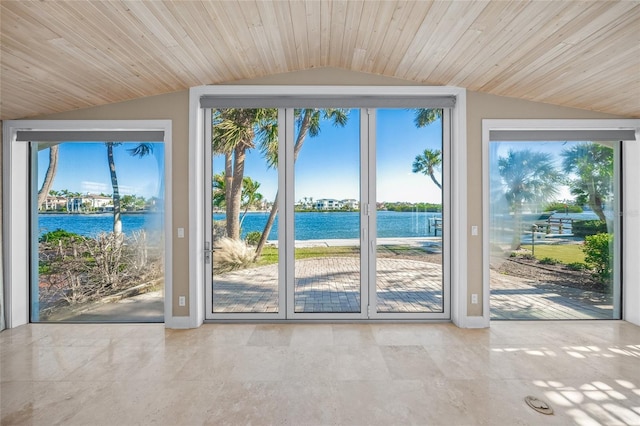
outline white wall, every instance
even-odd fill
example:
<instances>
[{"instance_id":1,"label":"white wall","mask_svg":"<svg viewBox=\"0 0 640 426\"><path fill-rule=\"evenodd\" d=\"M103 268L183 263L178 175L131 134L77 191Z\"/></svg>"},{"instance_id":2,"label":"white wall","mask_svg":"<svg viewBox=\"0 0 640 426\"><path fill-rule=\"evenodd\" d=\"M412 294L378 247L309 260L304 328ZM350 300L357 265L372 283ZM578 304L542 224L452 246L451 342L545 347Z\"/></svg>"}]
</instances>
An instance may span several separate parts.
<instances>
[{"instance_id":1,"label":"white wall","mask_svg":"<svg viewBox=\"0 0 640 426\"><path fill-rule=\"evenodd\" d=\"M640 166L640 130L636 134L636 142L624 142L623 147L623 236L623 318L628 321L640 326Z\"/></svg>"}]
</instances>

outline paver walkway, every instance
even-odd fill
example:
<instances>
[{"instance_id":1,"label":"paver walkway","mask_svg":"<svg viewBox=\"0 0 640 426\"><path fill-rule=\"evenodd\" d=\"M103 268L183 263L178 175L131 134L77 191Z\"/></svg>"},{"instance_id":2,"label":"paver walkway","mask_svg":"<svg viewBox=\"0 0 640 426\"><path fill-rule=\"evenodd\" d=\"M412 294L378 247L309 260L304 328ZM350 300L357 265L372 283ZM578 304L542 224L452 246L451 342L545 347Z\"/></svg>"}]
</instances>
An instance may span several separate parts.
<instances>
[{"instance_id":1,"label":"paver walkway","mask_svg":"<svg viewBox=\"0 0 640 426\"><path fill-rule=\"evenodd\" d=\"M360 312L360 259L353 257L325 257L300 260L296 261L295 274L295 312ZM379 259L377 263L377 289L379 312L442 312L442 269L440 265L428 262L405 259ZM213 286L214 313L260 312L264 313L277 312L277 265L269 265L216 275Z\"/></svg>"},{"instance_id":2,"label":"paver walkway","mask_svg":"<svg viewBox=\"0 0 640 426\"><path fill-rule=\"evenodd\" d=\"M613 317L612 298L601 293L586 291L554 284L538 283L526 279L498 274L491 272L491 319L609 319ZM360 287L359 259L351 257L303 259L296 262L296 312L358 312L360 304ZM380 258L377 264L377 292L380 312L440 312L442 308L442 267L435 263L406 259ZM277 312L277 264L231 272L218 276L213 288L214 312ZM81 321L162 321L163 303L162 292L155 292L114 303L99 305L70 320Z\"/></svg>"},{"instance_id":3,"label":"paver walkway","mask_svg":"<svg viewBox=\"0 0 640 426\"><path fill-rule=\"evenodd\" d=\"M491 271L491 294L490 298L491 310L491 319L513 319L517 320L540 319L613 319L613 304L611 295L554 284L536 282L532 280L511 276L502 275Z\"/></svg>"},{"instance_id":4,"label":"paver walkway","mask_svg":"<svg viewBox=\"0 0 640 426\"><path fill-rule=\"evenodd\" d=\"M539 283L516 277L491 273L491 319L608 319L613 317L611 297L600 293L581 290L554 284ZM350 257L332 257L297 260L296 265L295 312L359 312L360 300L359 258ZM417 260L383 258L377 260L377 291L379 312L442 312L442 269L440 265ZM277 312L277 264L227 273L217 276L213 289L214 313L249 312Z\"/></svg>"}]
</instances>

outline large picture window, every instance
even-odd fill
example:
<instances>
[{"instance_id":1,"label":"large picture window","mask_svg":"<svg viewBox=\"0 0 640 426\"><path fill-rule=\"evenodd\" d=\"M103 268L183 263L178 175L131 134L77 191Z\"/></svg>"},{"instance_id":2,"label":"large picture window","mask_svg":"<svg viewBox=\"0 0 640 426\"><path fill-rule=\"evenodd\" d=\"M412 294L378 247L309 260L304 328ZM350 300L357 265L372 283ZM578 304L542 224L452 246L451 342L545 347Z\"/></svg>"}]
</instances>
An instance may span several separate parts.
<instances>
[{"instance_id":1,"label":"large picture window","mask_svg":"<svg viewBox=\"0 0 640 426\"><path fill-rule=\"evenodd\" d=\"M612 138L626 135L600 131L508 131L491 131L488 146L488 239L491 319L621 319L621 192L620 187L621 165L621 142Z\"/></svg>"}]
</instances>

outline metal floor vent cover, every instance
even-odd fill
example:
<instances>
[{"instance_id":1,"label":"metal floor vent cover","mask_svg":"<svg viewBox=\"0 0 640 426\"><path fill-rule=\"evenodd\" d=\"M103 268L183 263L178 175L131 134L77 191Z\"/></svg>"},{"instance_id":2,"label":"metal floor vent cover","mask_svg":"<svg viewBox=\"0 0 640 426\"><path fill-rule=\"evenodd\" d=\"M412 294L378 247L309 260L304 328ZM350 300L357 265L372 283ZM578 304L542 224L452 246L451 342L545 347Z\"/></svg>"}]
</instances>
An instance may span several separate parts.
<instances>
[{"instance_id":1,"label":"metal floor vent cover","mask_svg":"<svg viewBox=\"0 0 640 426\"><path fill-rule=\"evenodd\" d=\"M553 414L553 410L548 403L533 396L525 396L525 401L529 406L538 412L547 415Z\"/></svg>"}]
</instances>

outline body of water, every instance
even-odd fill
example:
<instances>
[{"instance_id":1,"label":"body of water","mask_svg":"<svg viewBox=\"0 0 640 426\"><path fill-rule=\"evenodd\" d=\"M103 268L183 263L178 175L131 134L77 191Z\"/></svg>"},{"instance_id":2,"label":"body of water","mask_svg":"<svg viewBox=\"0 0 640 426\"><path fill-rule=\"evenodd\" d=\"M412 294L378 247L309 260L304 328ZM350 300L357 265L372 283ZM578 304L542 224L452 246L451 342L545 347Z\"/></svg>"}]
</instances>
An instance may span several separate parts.
<instances>
[{"instance_id":1,"label":"body of water","mask_svg":"<svg viewBox=\"0 0 640 426\"><path fill-rule=\"evenodd\" d=\"M95 214L63 214L42 214L38 215L38 232L39 236L49 232L61 229L87 237L94 237L103 232L112 232L113 228L113 213ZM163 219L164 215L161 213L146 213L142 214L122 214L122 227L125 234L144 229L148 232L163 230Z\"/></svg>"},{"instance_id":2,"label":"body of water","mask_svg":"<svg viewBox=\"0 0 640 426\"><path fill-rule=\"evenodd\" d=\"M295 216L295 240L332 239L343 239L360 238L360 212L297 212ZM433 226L429 232L429 222L441 217L441 213L413 212L400 212L378 211L377 216L378 237L421 237L433 235ZM101 232L111 232L113 224L113 214L92 214L88 215L74 214L42 214L38 216L39 235L59 229L89 237L94 237ZM128 233L141 229L152 230L158 230L162 228L162 214L158 213L122 215L123 232ZM242 225L242 237L253 231L262 232L269 216L269 212L248 212ZM278 231L277 217L268 239L273 240L277 239ZM213 215L213 220L224 220L224 214L217 213Z\"/></svg>"},{"instance_id":3,"label":"body of water","mask_svg":"<svg viewBox=\"0 0 640 426\"><path fill-rule=\"evenodd\" d=\"M295 216L295 240L332 239L351 239L360 237L360 212L297 212ZM441 218L441 213L377 211L377 236L381 238L390 237L422 237L434 235L433 220ZM113 216L109 213L103 214L42 214L38 216L39 235L59 229L89 237L94 237L102 232L111 232L113 224ZM143 229L150 231L162 230L163 222L163 213L149 213L145 214L126 214L122 215L123 231L127 233ZM242 225L242 238L252 231L263 232L269 212L248 212ZM552 218L568 218L586 220L597 219L596 215L591 212L583 213L555 213ZM278 222L277 217L268 239L276 241L278 233ZM224 214L214 213L213 220L224 220ZM442 235L439 229L438 235Z\"/></svg>"},{"instance_id":4,"label":"body of water","mask_svg":"<svg viewBox=\"0 0 640 426\"><path fill-rule=\"evenodd\" d=\"M333 239L351 239L360 237L360 212L296 212L295 217L295 240ZM413 212L401 212L377 211L377 221L378 237L421 237L433 235L433 230L429 233L429 220L433 218L441 218L441 213ZM269 212L249 212L245 218L242 227L243 238L249 232L255 231L262 232L269 216ZM278 221L277 217L268 239L276 241L278 233ZM225 216L217 213L213 215L213 220L223 220Z\"/></svg>"}]
</instances>

